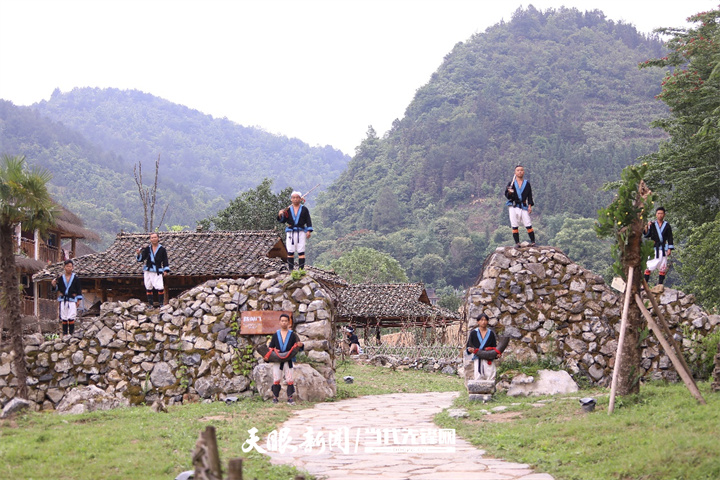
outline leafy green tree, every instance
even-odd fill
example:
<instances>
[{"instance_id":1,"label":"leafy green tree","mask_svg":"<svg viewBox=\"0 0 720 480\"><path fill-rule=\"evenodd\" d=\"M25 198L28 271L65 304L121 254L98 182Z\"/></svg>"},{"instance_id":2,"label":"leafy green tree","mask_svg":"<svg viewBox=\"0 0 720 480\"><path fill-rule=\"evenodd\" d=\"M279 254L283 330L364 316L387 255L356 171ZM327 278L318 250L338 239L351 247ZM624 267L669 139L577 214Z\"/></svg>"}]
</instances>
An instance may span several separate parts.
<instances>
[{"instance_id":1,"label":"leafy green tree","mask_svg":"<svg viewBox=\"0 0 720 480\"><path fill-rule=\"evenodd\" d=\"M613 238L613 255L616 259L613 269L617 275L622 276L627 282L627 289L634 293L640 292L640 279L646 264L647 255L652 251L652 241L643 242L643 229L647 220L647 214L652 205L652 195L642 180L647 171L647 163L640 166L629 166L623 169L615 198L609 206L598 211L597 235L602 238ZM630 302L626 313L627 317L626 337L622 346L622 362L619 369L617 389L619 395L638 394L642 359L641 334L645 326L645 322L636 303ZM631 267L633 271L632 280L628 279Z\"/></svg>"},{"instance_id":2,"label":"leafy green tree","mask_svg":"<svg viewBox=\"0 0 720 480\"><path fill-rule=\"evenodd\" d=\"M720 212L713 222L708 222L694 229L687 240L687 244L693 247L680 249L679 254L681 265L681 272L686 283L695 294L700 302L708 308L713 308L717 311L720 306L720 263L717 259L720 251Z\"/></svg>"},{"instance_id":3,"label":"leafy green tree","mask_svg":"<svg viewBox=\"0 0 720 480\"><path fill-rule=\"evenodd\" d=\"M697 295L708 308L720 308L720 295L715 287L718 283L716 262L707 260L717 256L717 239L712 234L717 234L717 222L720 208L720 8L689 17L697 26L686 29L659 29L661 33L673 36L667 43L670 53L665 57L644 62L640 67L659 67L668 69L658 98L670 107L670 115L653 123L669 133L669 139L661 144L658 152L646 157L650 167L648 183L661 197L671 223L676 227L676 244L680 243L679 256L683 263L681 272L688 289Z\"/></svg>"},{"instance_id":4,"label":"leafy green tree","mask_svg":"<svg viewBox=\"0 0 720 480\"><path fill-rule=\"evenodd\" d=\"M565 218L562 227L555 236L553 244L564 251L571 260L596 273L607 277L611 276L610 266L612 262L610 252L611 241L599 239L595 230L595 220L590 218Z\"/></svg>"},{"instance_id":5,"label":"leafy green tree","mask_svg":"<svg viewBox=\"0 0 720 480\"><path fill-rule=\"evenodd\" d=\"M459 309L463 302L463 292L457 290L451 286L448 286L436 289L436 294L439 298L438 303L439 306L455 312L459 311Z\"/></svg>"},{"instance_id":6,"label":"leafy green tree","mask_svg":"<svg viewBox=\"0 0 720 480\"><path fill-rule=\"evenodd\" d=\"M273 180L265 178L255 189L251 189L243 193L231 202L229 206L221 211L215 216L204 220L199 224L206 228L213 226L220 230L276 230L281 236L285 226L277 221L278 211L290 205L290 196L293 187L289 187L276 194L272 193L271 189Z\"/></svg>"},{"instance_id":7,"label":"leafy green tree","mask_svg":"<svg viewBox=\"0 0 720 480\"><path fill-rule=\"evenodd\" d=\"M27 375L22 335L22 327L19 285L14 252L14 230L16 225L22 223L24 229L44 231L53 224L56 210L47 189L51 176L47 171L36 169L28 170L24 157L3 155L0 161L0 304L9 322L9 330L11 338L11 346L15 353L14 364L17 377L19 397L28 399L26 381Z\"/></svg>"},{"instance_id":8,"label":"leafy green tree","mask_svg":"<svg viewBox=\"0 0 720 480\"><path fill-rule=\"evenodd\" d=\"M372 228L377 231L384 233L395 231L401 225L402 217L402 213L398 202L397 195L387 186L382 188L378 194L376 202L373 210L372 219Z\"/></svg>"},{"instance_id":9,"label":"leafy green tree","mask_svg":"<svg viewBox=\"0 0 720 480\"><path fill-rule=\"evenodd\" d=\"M388 254L366 247L358 247L331 262L331 267L336 273L349 282L354 284L363 283L403 283L408 282L408 277L398 261Z\"/></svg>"},{"instance_id":10,"label":"leafy green tree","mask_svg":"<svg viewBox=\"0 0 720 480\"><path fill-rule=\"evenodd\" d=\"M415 278L427 284L434 284L444 277L446 262L440 255L429 253L412 261L412 273Z\"/></svg>"},{"instance_id":11,"label":"leafy green tree","mask_svg":"<svg viewBox=\"0 0 720 480\"><path fill-rule=\"evenodd\" d=\"M713 221L720 210L720 97L720 9L693 15L689 20L696 23L696 27L688 29L659 29L660 33L674 36L665 44L671 52L665 57L644 62L641 67L659 67L669 69L662 83L662 91L657 97L670 107L670 114L665 118L655 121L654 125L662 128L670 135L669 139L661 144L659 151L648 156L650 167L648 182L651 188L661 195L665 206L677 225L684 229Z\"/></svg>"}]
</instances>

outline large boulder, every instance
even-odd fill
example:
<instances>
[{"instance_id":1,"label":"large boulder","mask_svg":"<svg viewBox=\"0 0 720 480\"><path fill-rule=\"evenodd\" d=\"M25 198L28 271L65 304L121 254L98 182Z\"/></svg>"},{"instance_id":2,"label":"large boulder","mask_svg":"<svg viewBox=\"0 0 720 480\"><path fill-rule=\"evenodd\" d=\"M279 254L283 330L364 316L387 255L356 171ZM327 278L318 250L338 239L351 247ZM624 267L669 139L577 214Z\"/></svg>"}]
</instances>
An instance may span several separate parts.
<instances>
[{"instance_id":1,"label":"large boulder","mask_svg":"<svg viewBox=\"0 0 720 480\"><path fill-rule=\"evenodd\" d=\"M121 407L128 406L130 402L126 399L121 399L107 393L94 385L91 385L72 389L68 392L57 407L57 412L63 414L77 414L90 412L98 410L108 410Z\"/></svg>"},{"instance_id":2,"label":"large boulder","mask_svg":"<svg viewBox=\"0 0 720 480\"><path fill-rule=\"evenodd\" d=\"M553 395L570 393L579 391L578 386L569 374L563 370L559 371L539 370L537 379L526 375L519 375L513 378L511 385L507 393L508 396L526 396Z\"/></svg>"},{"instance_id":3,"label":"large boulder","mask_svg":"<svg viewBox=\"0 0 720 480\"><path fill-rule=\"evenodd\" d=\"M4 407L1 414L0 413L0 418L6 418L15 413L26 408L30 407L30 402L24 399L16 397L9 401Z\"/></svg>"},{"instance_id":4,"label":"large boulder","mask_svg":"<svg viewBox=\"0 0 720 480\"><path fill-rule=\"evenodd\" d=\"M320 374L317 370L306 364L295 364L293 370L295 389L296 387L295 399L303 401L323 401L335 395L335 384L330 382ZM264 363L256 366L253 370L252 374L256 387L262 398L268 400L272 397L271 386L273 385L272 364ZM286 392L286 384L283 376L280 398L283 402L287 399Z\"/></svg>"}]
</instances>

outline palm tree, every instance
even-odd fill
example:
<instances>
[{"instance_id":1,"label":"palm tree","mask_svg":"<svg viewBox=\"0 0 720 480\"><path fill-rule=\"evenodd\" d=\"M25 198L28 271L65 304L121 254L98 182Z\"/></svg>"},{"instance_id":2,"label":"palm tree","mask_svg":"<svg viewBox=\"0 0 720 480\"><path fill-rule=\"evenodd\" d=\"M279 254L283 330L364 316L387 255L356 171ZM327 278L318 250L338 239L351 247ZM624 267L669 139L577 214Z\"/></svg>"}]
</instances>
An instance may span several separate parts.
<instances>
[{"instance_id":1,"label":"palm tree","mask_svg":"<svg viewBox=\"0 0 720 480\"><path fill-rule=\"evenodd\" d=\"M6 317L9 322L9 331L11 339L11 347L15 353L13 361L18 382L18 397L27 398L27 388L26 381L27 375L22 334L22 324L18 274L16 270L13 239L15 226L21 223L27 229L44 231L53 224L56 211L47 188L51 175L45 170L27 168L24 156L13 157L3 154L0 164L0 305L6 313Z\"/></svg>"}]
</instances>

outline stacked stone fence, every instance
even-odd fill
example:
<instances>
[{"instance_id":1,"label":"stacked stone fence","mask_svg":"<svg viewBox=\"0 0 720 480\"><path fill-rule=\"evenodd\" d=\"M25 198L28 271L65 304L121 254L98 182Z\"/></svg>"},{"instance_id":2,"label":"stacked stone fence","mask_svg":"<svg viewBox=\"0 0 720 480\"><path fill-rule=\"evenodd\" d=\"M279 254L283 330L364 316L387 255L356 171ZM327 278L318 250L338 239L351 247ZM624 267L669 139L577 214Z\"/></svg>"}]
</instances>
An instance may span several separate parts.
<instances>
[{"instance_id":1,"label":"stacked stone fence","mask_svg":"<svg viewBox=\"0 0 720 480\"><path fill-rule=\"evenodd\" d=\"M271 383L270 365L265 363L254 350L256 346L269 340L267 335L239 335L235 320L239 313L248 310L284 310L294 312L294 329L306 347L301 356L305 363L295 372L299 398L318 400L335 394L332 324L333 306L323 287L308 275L295 282L288 274L273 272L262 278L211 280L184 293L158 310L148 311L146 305L135 299L124 302L110 302L102 305L100 317L85 318L72 336L47 341L40 333L25 337L25 351L28 373L29 399L34 410L57 408L68 392L76 386L93 385L126 404L149 403L160 397L170 404L184 400L222 398L228 395L246 396L258 391L266 397ZM0 353L0 403L4 404L15 396L18 384L12 361L12 352L7 348Z\"/></svg>"},{"instance_id":2,"label":"stacked stone fence","mask_svg":"<svg viewBox=\"0 0 720 480\"><path fill-rule=\"evenodd\" d=\"M622 305L622 296L606 284L602 277L575 264L561 251L552 247L499 248L487 258L477 284L468 290L464 307L469 328L474 328L480 315L485 312L490 318L490 324L497 332L513 337L504 356L524 361L534 361L543 356L549 356L557 360L572 374L585 376L593 383L606 386L610 383L617 346ZM700 346L706 335L719 331L720 315L710 315L697 305L693 296L667 287L657 298L666 319L675 338L680 344L690 365L705 353ZM679 377L654 335L649 334L642 344L643 354L642 367L647 378L677 381Z\"/></svg>"}]
</instances>

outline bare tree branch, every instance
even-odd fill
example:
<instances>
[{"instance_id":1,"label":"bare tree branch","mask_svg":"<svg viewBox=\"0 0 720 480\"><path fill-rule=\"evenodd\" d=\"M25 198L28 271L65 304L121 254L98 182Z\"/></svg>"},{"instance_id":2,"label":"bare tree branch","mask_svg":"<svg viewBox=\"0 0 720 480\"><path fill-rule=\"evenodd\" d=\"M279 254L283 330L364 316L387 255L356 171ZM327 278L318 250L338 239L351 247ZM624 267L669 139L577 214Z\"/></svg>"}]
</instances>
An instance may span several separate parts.
<instances>
[{"instance_id":1,"label":"bare tree branch","mask_svg":"<svg viewBox=\"0 0 720 480\"><path fill-rule=\"evenodd\" d=\"M144 231L147 232L153 231L154 227L154 215L157 196L157 190L159 175L160 154L159 154L155 164L155 176L152 190L144 186L142 176L142 164L139 162L135 165L133 170L135 182L137 186L141 202L143 206L144 220ZM169 204L165 206L159 225L161 225L164 220Z\"/></svg>"}]
</instances>

